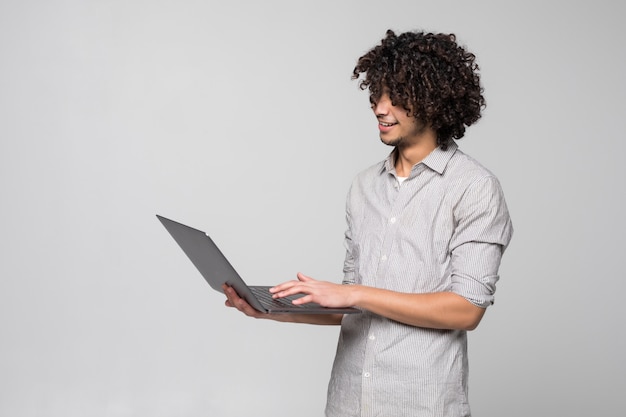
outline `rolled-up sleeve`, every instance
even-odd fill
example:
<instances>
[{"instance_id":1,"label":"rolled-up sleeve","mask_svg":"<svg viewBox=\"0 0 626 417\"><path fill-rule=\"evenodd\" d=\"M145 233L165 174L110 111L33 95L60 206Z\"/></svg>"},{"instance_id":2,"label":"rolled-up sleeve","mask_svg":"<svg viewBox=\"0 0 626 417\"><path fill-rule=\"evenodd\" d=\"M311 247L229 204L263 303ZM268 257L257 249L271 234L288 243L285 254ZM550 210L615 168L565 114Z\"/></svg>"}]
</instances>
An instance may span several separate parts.
<instances>
[{"instance_id":1,"label":"rolled-up sleeve","mask_svg":"<svg viewBox=\"0 0 626 417\"><path fill-rule=\"evenodd\" d=\"M454 214L457 225L450 244L451 256L450 262L451 282L451 291L462 296L475 305L485 308L493 303L501 258L512 237L513 228L500 184L494 176L486 176L476 181L470 185L455 208Z\"/></svg>"}]
</instances>

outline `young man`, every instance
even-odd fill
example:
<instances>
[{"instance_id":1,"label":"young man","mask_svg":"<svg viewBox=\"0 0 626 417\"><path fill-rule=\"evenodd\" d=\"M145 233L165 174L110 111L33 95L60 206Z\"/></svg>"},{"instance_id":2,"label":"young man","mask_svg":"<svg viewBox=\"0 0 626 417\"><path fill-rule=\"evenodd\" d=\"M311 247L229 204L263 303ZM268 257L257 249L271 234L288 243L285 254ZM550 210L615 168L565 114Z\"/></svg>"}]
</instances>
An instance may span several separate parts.
<instances>
[{"instance_id":1,"label":"young man","mask_svg":"<svg viewBox=\"0 0 626 417\"><path fill-rule=\"evenodd\" d=\"M230 288L225 288L227 306L234 307L252 317L305 323L342 325L328 392L326 415L330 417L365 416L470 416L467 394L468 361L466 332L477 327L486 309L493 301L501 257L512 236L512 226L500 184L493 174L459 150L454 140L463 137L466 128L477 121L485 104L474 55L457 44L454 35L410 32L397 35L389 30L382 42L360 58L353 72L353 79L360 79L360 89L369 89L370 99L382 142L395 148L386 159L360 173L353 182L347 200L346 255L343 284L319 281L299 273L296 280L283 283L271 289L275 298L300 293L306 295L293 303L315 302L328 307L354 306L362 310L362 314L336 315L267 315L254 310Z\"/></svg>"}]
</instances>

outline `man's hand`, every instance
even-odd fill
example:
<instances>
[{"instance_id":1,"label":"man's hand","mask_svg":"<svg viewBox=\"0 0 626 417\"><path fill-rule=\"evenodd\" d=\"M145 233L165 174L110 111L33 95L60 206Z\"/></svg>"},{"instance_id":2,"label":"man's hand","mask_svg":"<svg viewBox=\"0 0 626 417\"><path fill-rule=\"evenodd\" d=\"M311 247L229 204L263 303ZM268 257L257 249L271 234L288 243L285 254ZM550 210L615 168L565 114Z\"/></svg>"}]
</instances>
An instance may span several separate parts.
<instances>
[{"instance_id":1,"label":"man's hand","mask_svg":"<svg viewBox=\"0 0 626 417\"><path fill-rule=\"evenodd\" d=\"M223 289L227 299L224 304L228 307L235 308L243 313L247 316L255 318L268 319L281 322L303 323L323 325L337 325L341 324L342 314L304 314L282 313L270 314L257 311L238 295L235 290L231 287L224 285Z\"/></svg>"},{"instance_id":2,"label":"man's hand","mask_svg":"<svg viewBox=\"0 0 626 417\"><path fill-rule=\"evenodd\" d=\"M241 298L233 288L224 284L222 287L227 298L225 305L228 307L232 307L237 309L245 314L245 315L256 318L269 318L267 313L260 312L252 307L245 299Z\"/></svg>"},{"instance_id":3,"label":"man's hand","mask_svg":"<svg viewBox=\"0 0 626 417\"><path fill-rule=\"evenodd\" d=\"M354 304L352 300L352 288L348 285L338 284L316 280L301 273L297 273L298 280L289 281L278 285L270 289L270 291L275 299L297 294L306 294L292 302L297 305L312 302L317 303L325 307L332 307L336 308L345 307L352 307Z\"/></svg>"}]
</instances>

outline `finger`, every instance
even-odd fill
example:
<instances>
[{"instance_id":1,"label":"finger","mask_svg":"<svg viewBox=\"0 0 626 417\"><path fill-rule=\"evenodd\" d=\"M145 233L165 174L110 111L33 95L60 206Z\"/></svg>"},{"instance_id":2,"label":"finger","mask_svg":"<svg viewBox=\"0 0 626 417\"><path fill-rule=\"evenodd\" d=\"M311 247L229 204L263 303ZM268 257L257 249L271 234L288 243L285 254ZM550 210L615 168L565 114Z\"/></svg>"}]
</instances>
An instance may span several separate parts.
<instances>
[{"instance_id":1,"label":"finger","mask_svg":"<svg viewBox=\"0 0 626 417\"><path fill-rule=\"evenodd\" d=\"M298 280L304 282L313 281L313 278L307 276L300 272L298 272L297 275Z\"/></svg>"},{"instance_id":2,"label":"finger","mask_svg":"<svg viewBox=\"0 0 626 417\"><path fill-rule=\"evenodd\" d=\"M234 305L239 298L239 297L235 290L231 287L224 285L226 286L223 286L224 293L229 301Z\"/></svg>"},{"instance_id":3,"label":"finger","mask_svg":"<svg viewBox=\"0 0 626 417\"><path fill-rule=\"evenodd\" d=\"M311 302L313 302L313 296L309 294L308 293L307 295L297 298L291 302L295 305L299 305L304 304Z\"/></svg>"},{"instance_id":4,"label":"finger","mask_svg":"<svg viewBox=\"0 0 626 417\"><path fill-rule=\"evenodd\" d=\"M276 285L268 290L272 293L276 293L282 291L284 291L290 288L299 283L299 281L291 280L293 281L289 281Z\"/></svg>"},{"instance_id":5,"label":"finger","mask_svg":"<svg viewBox=\"0 0 626 417\"><path fill-rule=\"evenodd\" d=\"M224 286L224 291L227 297L226 306L233 307L247 314L248 308L248 303L237 294L237 293L232 287Z\"/></svg>"},{"instance_id":6,"label":"finger","mask_svg":"<svg viewBox=\"0 0 626 417\"><path fill-rule=\"evenodd\" d=\"M227 298L225 302L226 306L231 307L235 307L235 303L234 302L232 292L233 292L231 288L226 285L223 285L222 288L226 297Z\"/></svg>"},{"instance_id":7,"label":"finger","mask_svg":"<svg viewBox=\"0 0 626 417\"><path fill-rule=\"evenodd\" d=\"M274 291L271 290L273 298L281 298L297 294L309 294L312 290L312 288L304 283L296 281L292 281L289 285L282 285L278 287L275 287Z\"/></svg>"},{"instance_id":8,"label":"finger","mask_svg":"<svg viewBox=\"0 0 626 417\"><path fill-rule=\"evenodd\" d=\"M276 286L270 289L270 292L280 297L284 297L290 295L301 293L308 293L307 288L304 284L314 281L313 279L299 272L297 274L298 281L294 280L283 283Z\"/></svg>"},{"instance_id":9,"label":"finger","mask_svg":"<svg viewBox=\"0 0 626 417\"><path fill-rule=\"evenodd\" d=\"M259 312L251 306L245 299L238 296L234 289L230 289L229 292L235 295L230 297L228 302L234 307L243 313L248 316L255 317L259 316Z\"/></svg>"}]
</instances>

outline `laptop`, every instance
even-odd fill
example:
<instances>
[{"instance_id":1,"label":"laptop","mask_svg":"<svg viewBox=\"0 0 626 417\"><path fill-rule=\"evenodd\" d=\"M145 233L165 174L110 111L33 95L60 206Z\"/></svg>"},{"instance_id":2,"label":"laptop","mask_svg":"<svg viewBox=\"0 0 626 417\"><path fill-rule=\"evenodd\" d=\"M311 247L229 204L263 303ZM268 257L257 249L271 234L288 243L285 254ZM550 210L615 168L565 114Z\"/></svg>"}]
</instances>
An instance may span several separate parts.
<instances>
[{"instance_id":1,"label":"laptop","mask_svg":"<svg viewBox=\"0 0 626 417\"><path fill-rule=\"evenodd\" d=\"M214 290L223 293L223 284L233 287L240 297L244 298L252 307L261 312L270 313L306 313L313 314L360 313L359 309L350 307L342 308L328 308L315 303L308 303L300 305L294 305L292 301L304 295L299 294L274 300L269 290L270 286L251 286L247 285L210 237L204 232L158 215L158 219L171 235L208 283Z\"/></svg>"}]
</instances>

